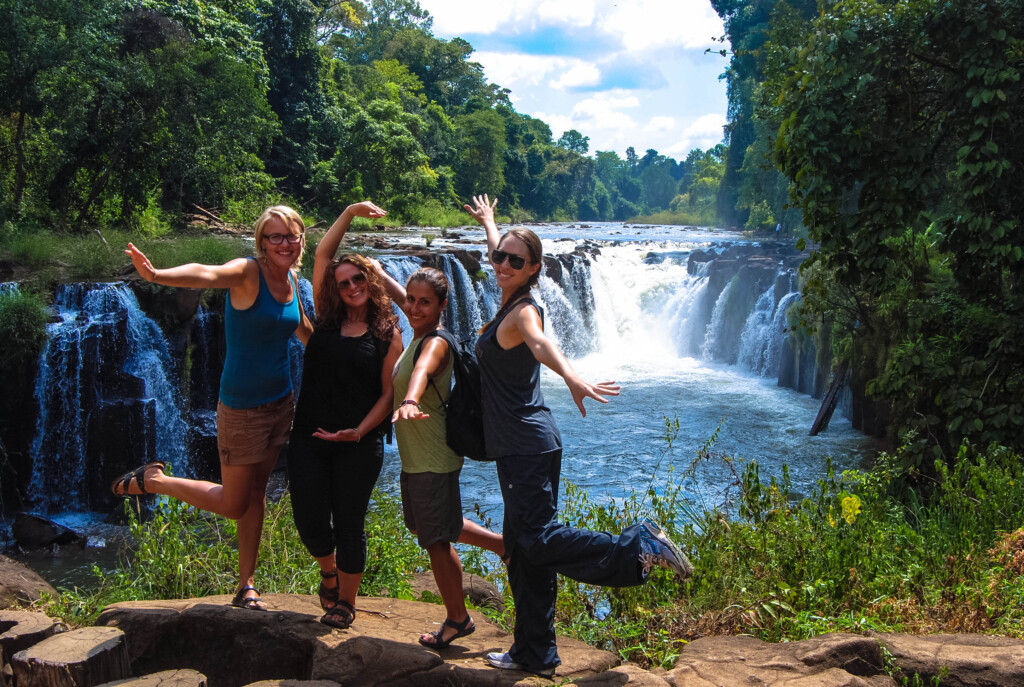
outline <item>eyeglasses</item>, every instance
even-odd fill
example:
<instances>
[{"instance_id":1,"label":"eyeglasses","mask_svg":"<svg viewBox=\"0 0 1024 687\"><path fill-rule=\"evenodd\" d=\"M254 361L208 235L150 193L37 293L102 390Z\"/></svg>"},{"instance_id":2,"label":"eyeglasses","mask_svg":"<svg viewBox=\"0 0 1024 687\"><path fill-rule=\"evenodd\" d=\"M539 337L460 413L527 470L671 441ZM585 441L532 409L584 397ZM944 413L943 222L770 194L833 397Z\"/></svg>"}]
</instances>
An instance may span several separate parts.
<instances>
[{"instance_id":1,"label":"eyeglasses","mask_svg":"<svg viewBox=\"0 0 1024 687\"><path fill-rule=\"evenodd\" d=\"M337 284L339 290L346 290L363 285L367 282L367 276L360 272L358 272L349 279L338 281Z\"/></svg>"},{"instance_id":2,"label":"eyeglasses","mask_svg":"<svg viewBox=\"0 0 1024 687\"><path fill-rule=\"evenodd\" d=\"M276 233L274 234L264 234L263 238L273 245L280 245L285 242L295 245L301 242L303 238L303 234L290 234Z\"/></svg>"},{"instance_id":3,"label":"eyeglasses","mask_svg":"<svg viewBox=\"0 0 1024 687\"><path fill-rule=\"evenodd\" d=\"M511 268L515 270L519 270L523 269L526 263L526 258L515 254L506 252L501 250L496 249L491 252L491 262L494 267L498 266L507 260Z\"/></svg>"}]
</instances>

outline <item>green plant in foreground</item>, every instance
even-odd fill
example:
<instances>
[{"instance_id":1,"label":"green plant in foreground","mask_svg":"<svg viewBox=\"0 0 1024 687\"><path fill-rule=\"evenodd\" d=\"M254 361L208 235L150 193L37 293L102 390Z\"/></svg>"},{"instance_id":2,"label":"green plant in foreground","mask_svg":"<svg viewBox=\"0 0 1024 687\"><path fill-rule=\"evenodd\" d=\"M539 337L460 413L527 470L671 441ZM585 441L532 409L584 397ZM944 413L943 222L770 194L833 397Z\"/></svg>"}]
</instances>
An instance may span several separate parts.
<instances>
[{"instance_id":1,"label":"green plant in foreground","mask_svg":"<svg viewBox=\"0 0 1024 687\"><path fill-rule=\"evenodd\" d=\"M174 499L164 499L155 509L151 518L143 522L138 513L129 509L130 548L117 569L106 574L96 570L97 584L93 590L63 590L60 599L46 601L45 610L70 622L85 624L92 622L106 604L129 600L190 598L232 593L237 585L237 531L234 521L198 510ZM360 591L364 595L411 598L409 582L413 574L427 566L428 559L402 523L400 501L395 497L376 490L367 519L368 564ZM313 594L319 583L318 567L301 542L292 518L290 499L287 495L279 501L269 503L261 542L257 585L265 592Z\"/></svg>"},{"instance_id":2,"label":"green plant in foreground","mask_svg":"<svg viewBox=\"0 0 1024 687\"><path fill-rule=\"evenodd\" d=\"M46 337L46 325L50 317L49 312L42 300L35 294L16 291L11 293L0 294L0 339L5 343L0 349L0 370L13 370L32 365L42 347Z\"/></svg>"}]
</instances>

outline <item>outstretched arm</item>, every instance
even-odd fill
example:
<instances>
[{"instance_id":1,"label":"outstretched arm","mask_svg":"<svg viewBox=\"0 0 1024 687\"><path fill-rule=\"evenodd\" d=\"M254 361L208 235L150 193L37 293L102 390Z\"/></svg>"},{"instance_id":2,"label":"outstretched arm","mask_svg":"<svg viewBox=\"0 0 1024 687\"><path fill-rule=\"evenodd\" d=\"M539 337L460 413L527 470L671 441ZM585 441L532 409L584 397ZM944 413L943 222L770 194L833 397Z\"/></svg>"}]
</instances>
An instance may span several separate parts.
<instances>
[{"instance_id":1,"label":"outstretched arm","mask_svg":"<svg viewBox=\"0 0 1024 687\"><path fill-rule=\"evenodd\" d=\"M607 403L605 396L618 396L620 388L615 382L590 383L579 376L558 347L544 334L542 322L538 312L534 307L527 305L518 308L511 316L536 360L543 364L563 378L582 416L586 418L586 410L583 403L584 398L591 398L601 403Z\"/></svg>"},{"instance_id":2,"label":"outstretched arm","mask_svg":"<svg viewBox=\"0 0 1024 687\"><path fill-rule=\"evenodd\" d=\"M378 218L387 215L386 211L369 201L349 205L331 226L319 243L316 249L312 283L315 300L318 296L321 284L330 264L354 217ZM318 308L321 304L315 303Z\"/></svg>"},{"instance_id":3,"label":"outstretched arm","mask_svg":"<svg viewBox=\"0 0 1024 687\"><path fill-rule=\"evenodd\" d=\"M489 261L491 252L497 248L500 237L494 218L494 211L498 201L496 197L492 203L487 194L480 196L473 196L473 207L467 204L463 208L480 223L484 227L486 232L488 249L487 255Z\"/></svg>"},{"instance_id":4,"label":"outstretched arm","mask_svg":"<svg viewBox=\"0 0 1024 687\"><path fill-rule=\"evenodd\" d=\"M423 419L428 418L429 414L423 413L419 407L419 403L428 385L429 379L435 375L443 368L448 350L448 343L439 336L434 336L422 344L420 355L417 360L411 376L408 389L403 400L410 400L415 401L416 405L410 404L402 405L392 414L392 422L396 422L401 419Z\"/></svg>"},{"instance_id":5,"label":"outstretched arm","mask_svg":"<svg viewBox=\"0 0 1024 687\"><path fill-rule=\"evenodd\" d=\"M138 273L147 281L167 286L204 289L205 288L230 288L244 285L246 281L247 264L251 262L243 258L234 259L222 265L207 265L192 263L164 269L155 269L147 257L130 242L125 252L129 255Z\"/></svg>"}]
</instances>

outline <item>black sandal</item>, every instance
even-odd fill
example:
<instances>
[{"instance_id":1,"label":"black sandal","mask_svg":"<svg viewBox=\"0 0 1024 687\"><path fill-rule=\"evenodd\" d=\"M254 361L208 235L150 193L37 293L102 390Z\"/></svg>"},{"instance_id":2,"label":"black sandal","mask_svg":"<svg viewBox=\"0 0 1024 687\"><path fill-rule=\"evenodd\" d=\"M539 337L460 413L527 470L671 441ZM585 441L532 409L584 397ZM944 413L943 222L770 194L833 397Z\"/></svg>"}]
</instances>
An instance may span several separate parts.
<instances>
[{"instance_id":1,"label":"black sandal","mask_svg":"<svg viewBox=\"0 0 1024 687\"><path fill-rule=\"evenodd\" d=\"M245 585L237 591L231 602L231 606L248 610L267 611L267 604L260 598L261 594L259 590L253 586L249 585ZM254 591L257 595L249 598L244 595L249 591Z\"/></svg>"},{"instance_id":2,"label":"black sandal","mask_svg":"<svg viewBox=\"0 0 1024 687\"><path fill-rule=\"evenodd\" d=\"M473 622L471 616L467 615L465 619L459 623L446 619L439 630L427 633L427 635L434 638L434 642L425 642L422 635L419 639L419 643L425 647L437 650L443 649L450 645L454 640L467 636L473 633L476 629L475 624L469 625ZM446 640L443 637L445 628L451 628L456 630L455 634Z\"/></svg>"},{"instance_id":3,"label":"black sandal","mask_svg":"<svg viewBox=\"0 0 1024 687\"><path fill-rule=\"evenodd\" d=\"M153 461L124 474L113 482L111 486L111 490L115 495L124 497L144 495L149 493L145 488L144 478L145 472L152 468L159 468L161 472L165 471L166 467L165 463L158 461ZM134 479L140 491L139 495L129 493L130 482Z\"/></svg>"},{"instance_id":4,"label":"black sandal","mask_svg":"<svg viewBox=\"0 0 1024 687\"><path fill-rule=\"evenodd\" d=\"M320 622L326 625L339 629L348 629L352 624L355 618L355 609L350 603L343 599L339 599L331 608L326 609L326 613L321 617Z\"/></svg>"},{"instance_id":5,"label":"black sandal","mask_svg":"<svg viewBox=\"0 0 1024 687\"><path fill-rule=\"evenodd\" d=\"M321 581L318 591L322 608L326 611L332 608L338 602L339 598L340 581L337 568L330 572L320 571ZM333 587L327 587L324 582L332 577L336 579L336 585Z\"/></svg>"}]
</instances>

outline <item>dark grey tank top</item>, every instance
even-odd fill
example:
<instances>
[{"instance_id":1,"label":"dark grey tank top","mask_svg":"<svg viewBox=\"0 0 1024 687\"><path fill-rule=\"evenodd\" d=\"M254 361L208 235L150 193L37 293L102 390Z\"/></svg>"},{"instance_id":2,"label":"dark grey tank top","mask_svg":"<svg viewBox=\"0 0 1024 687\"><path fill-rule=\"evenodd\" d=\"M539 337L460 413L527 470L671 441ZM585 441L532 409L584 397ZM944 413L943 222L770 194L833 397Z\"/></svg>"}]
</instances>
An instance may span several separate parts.
<instances>
[{"instance_id":1,"label":"dark grey tank top","mask_svg":"<svg viewBox=\"0 0 1024 687\"><path fill-rule=\"evenodd\" d=\"M540 388L540 365L525 342L506 350L501 347L496 338L498 327L508 314L507 312L487 329L478 339L475 352L479 361L486 456L493 459L514 455L535 455L562 448L560 433L544 400ZM535 307L543 320L543 310L530 297L521 301Z\"/></svg>"}]
</instances>

